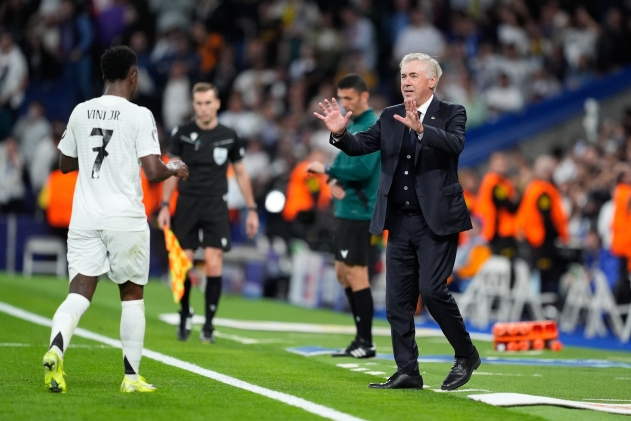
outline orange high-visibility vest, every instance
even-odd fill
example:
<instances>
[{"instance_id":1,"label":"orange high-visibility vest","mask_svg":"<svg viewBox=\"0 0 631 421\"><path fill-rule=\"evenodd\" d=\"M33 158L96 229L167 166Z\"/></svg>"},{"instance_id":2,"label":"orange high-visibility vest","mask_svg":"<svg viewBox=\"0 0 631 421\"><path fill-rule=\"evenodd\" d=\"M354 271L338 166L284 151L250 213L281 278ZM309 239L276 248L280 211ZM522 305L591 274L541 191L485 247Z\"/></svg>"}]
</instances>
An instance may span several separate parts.
<instances>
[{"instance_id":1,"label":"orange high-visibility vest","mask_svg":"<svg viewBox=\"0 0 631 421\"><path fill-rule=\"evenodd\" d=\"M316 205L320 209L324 209L328 207L331 199L331 193L327 181L328 176L325 174L308 174L306 170L309 163L308 161L303 161L296 165L296 167L292 170L286 192L286 200L282 215L286 221L293 221L300 211L308 211L313 209ZM318 193L317 204L314 201L314 193Z\"/></svg>"},{"instance_id":2,"label":"orange high-visibility vest","mask_svg":"<svg viewBox=\"0 0 631 421\"><path fill-rule=\"evenodd\" d=\"M141 185L143 193L143 197L142 201L144 206L147 217L151 217L156 210L158 210L162 200L163 186L163 182L154 183L149 181L146 177L143 170L141 168ZM170 200L170 214L174 215L178 196L177 183ZM165 164L169 162L169 157L165 154L160 157Z\"/></svg>"},{"instance_id":3,"label":"orange high-visibility vest","mask_svg":"<svg viewBox=\"0 0 631 421\"><path fill-rule=\"evenodd\" d=\"M613 198L614 213L611 228L612 232L611 247L611 252L616 255L622 257L628 257L631 253L631 214L630 210L631 202L631 185L621 183L616 186L614 191Z\"/></svg>"},{"instance_id":4,"label":"orange high-visibility vest","mask_svg":"<svg viewBox=\"0 0 631 421\"><path fill-rule=\"evenodd\" d=\"M565 242L569 241L568 226L568 219L562 205L562 198L558 190L552 183L541 180L533 180L528 186L525 191L517 214L517 222L518 232L523 235L528 242L533 247L540 247L544 242L546 235L545 227L542 212L549 210L552 222L560 238Z\"/></svg>"},{"instance_id":5,"label":"orange high-visibility vest","mask_svg":"<svg viewBox=\"0 0 631 421\"><path fill-rule=\"evenodd\" d=\"M493 201L495 195L513 201L516 199L516 192L514 186L510 180L499 174L492 172L488 172L485 176L482 181L474 207L474 213L481 218L483 225L481 235L488 241L492 241L496 235L503 237L514 237L516 233L515 215L507 210L502 208L498 209Z\"/></svg>"},{"instance_id":6,"label":"orange high-visibility vest","mask_svg":"<svg viewBox=\"0 0 631 421\"><path fill-rule=\"evenodd\" d=\"M49 225L56 228L68 228L70 223L75 186L78 176L78 171L74 171L64 175L59 169L52 171L47 181L46 190L47 199L46 218Z\"/></svg>"}]
</instances>

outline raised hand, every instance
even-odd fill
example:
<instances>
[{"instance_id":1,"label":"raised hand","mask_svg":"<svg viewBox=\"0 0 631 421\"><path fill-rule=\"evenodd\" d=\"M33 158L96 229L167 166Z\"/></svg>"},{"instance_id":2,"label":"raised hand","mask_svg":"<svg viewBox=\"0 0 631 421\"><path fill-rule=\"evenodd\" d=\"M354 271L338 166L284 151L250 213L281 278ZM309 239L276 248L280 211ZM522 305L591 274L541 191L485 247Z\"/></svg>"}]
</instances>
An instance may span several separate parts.
<instances>
[{"instance_id":1,"label":"raised hand","mask_svg":"<svg viewBox=\"0 0 631 421\"><path fill-rule=\"evenodd\" d=\"M340 113L339 107L334 97L331 102L324 100L324 105L321 101L318 106L323 110L323 115L314 111L314 115L318 118L323 121L326 126L333 134L338 135L343 134L347 124L352 114L350 111L344 116Z\"/></svg>"},{"instance_id":2,"label":"raised hand","mask_svg":"<svg viewBox=\"0 0 631 421\"><path fill-rule=\"evenodd\" d=\"M394 119L404 124L404 125L420 134L423 133L424 129L420 121L418 114L418 108L415 100L405 99L404 102L406 113L405 119L397 114L394 115Z\"/></svg>"}]
</instances>

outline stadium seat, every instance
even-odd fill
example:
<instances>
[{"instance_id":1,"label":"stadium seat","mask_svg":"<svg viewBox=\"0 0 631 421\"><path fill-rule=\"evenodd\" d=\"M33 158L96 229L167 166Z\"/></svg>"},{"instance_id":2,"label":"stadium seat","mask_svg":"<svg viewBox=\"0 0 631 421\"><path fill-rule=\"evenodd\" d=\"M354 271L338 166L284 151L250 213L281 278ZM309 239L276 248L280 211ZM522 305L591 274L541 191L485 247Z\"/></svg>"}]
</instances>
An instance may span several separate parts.
<instances>
[{"instance_id":1,"label":"stadium seat","mask_svg":"<svg viewBox=\"0 0 631 421\"><path fill-rule=\"evenodd\" d=\"M569 283L569 287L560 321L560 330L567 332L574 331L578 323L581 311L587 311L584 334L585 338L606 337L608 330L602 315L608 315L612 331L622 342L627 342L631 333L631 323L623 324L622 314L627 313L629 309L617 305L604 273L599 270L592 270L590 275L581 265L573 265L564 276L564 281Z\"/></svg>"},{"instance_id":2,"label":"stadium seat","mask_svg":"<svg viewBox=\"0 0 631 421\"><path fill-rule=\"evenodd\" d=\"M575 264L570 266L569 270L561 277L561 285L569 284L568 290L562 312L560 316L560 323L559 327L561 331L568 332L573 332L577 326L582 311L587 311L590 305L591 295L590 285L585 272L581 265Z\"/></svg>"},{"instance_id":3,"label":"stadium seat","mask_svg":"<svg viewBox=\"0 0 631 421\"><path fill-rule=\"evenodd\" d=\"M61 238L50 236L32 236L27 240L24 251L23 260L23 276L30 276L34 273L47 274L55 274L58 278L63 278L67 276L66 244ZM34 259L35 255L39 256L54 257L54 261L47 260L43 261Z\"/></svg>"}]
</instances>

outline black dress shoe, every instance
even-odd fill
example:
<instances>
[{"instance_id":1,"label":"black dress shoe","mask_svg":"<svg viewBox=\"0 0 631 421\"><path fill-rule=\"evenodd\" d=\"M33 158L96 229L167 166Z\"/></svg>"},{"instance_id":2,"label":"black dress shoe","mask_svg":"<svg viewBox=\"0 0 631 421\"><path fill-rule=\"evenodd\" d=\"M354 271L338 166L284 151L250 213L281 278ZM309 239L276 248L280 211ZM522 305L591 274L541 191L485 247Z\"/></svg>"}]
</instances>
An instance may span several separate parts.
<instances>
[{"instance_id":1,"label":"black dress shoe","mask_svg":"<svg viewBox=\"0 0 631 421\"><path fill-rule=\"evenodd\" d=\"M456 358L449 373L443 383L441 387L442 390L454 390L466 384L470 379L474 370L475 370L480 366L481 362L477 349L474 348L474 351L473 355L467 358Z\"/></svg>"},{"instance_id":2,"label":"black dress shoe","mask_svg":"<svg viewBox=\"0 0 631 421\"><path fill-rule=\"evenodd\" d=\"M405 374L397 372L389 378L387 382L383 383L372 383L368 386L371 388L382 389L423 389L423 380L421 375L413 375Z\"/></svg>"}]
</instances>

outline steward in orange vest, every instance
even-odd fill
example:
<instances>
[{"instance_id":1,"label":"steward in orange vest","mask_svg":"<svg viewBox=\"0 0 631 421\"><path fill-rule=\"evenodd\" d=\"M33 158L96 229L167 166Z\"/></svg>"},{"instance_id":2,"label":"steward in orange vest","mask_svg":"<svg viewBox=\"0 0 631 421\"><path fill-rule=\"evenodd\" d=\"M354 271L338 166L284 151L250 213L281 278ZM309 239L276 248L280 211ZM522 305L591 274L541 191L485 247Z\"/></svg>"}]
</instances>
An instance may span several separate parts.
<instances>
[{"instance_id":1,"label":"steward in orange vest","mask_svg":"<svg viewBox=\"0 0 631 421\"><path fill-rule=\"evenodd\" d=\"M618 281L615 286L613 291L617 304L625 304L629 302L631 291L629 276L631 272L631 168L625 165L619 177L619 181L613 193L613 219L611 225L612 234L611 239L611 252L620 258L620 272Z\"/></svg>"},{"instance_id":2,"label":"steward in orange vest","mask_svg":"<svg viewBox=\"0 0 631 421\"><path fill-rule=\"evenodd\" d=\"M568 219L562 203L562 197L557 188L552 184L551 179L556 164L552 157L544 155L537 158L534 167L535 179L526 187L517 215L517 225L518 235L526 241L530 248L530 259L531 269L537 269L541 277L541 292L558 292L558 282L565 269L558 255L555 245L556 240L560 239L564 242L569 241L568 228Z\"/></svg>"},{"instance_id":3,"label":"steward in orange vest","mask_svg":"<svg viewBox=\"0 0 631 421\"><path fill-rule=\"evenodd\" d=\"M310 223L314 217L313 214L316 209L324 210L329 206L331 199L331 195L330 188L327 183L327 174L312 174L307 172L307 167L311 161L317 160L321 162L325 161L326 157L321 151L313 151L305 160L297 164L291 172L286 192L286 201L285 206L282 212L282 216L285 220L290 222L299 219L304 219L304 222Z\"/></svg>"},{"instance_id":4,"label":"steward in orange vest","mask_svg":"<svg viewBox=\"0 0 631 421\"><path fill-rule=\"evenodd\" d=\"M474 209L474 213L482 220L482 235L490 245L493 254L500 255L512 259L516 257L516 232L515 215L518 209L517 193L513 184L506 176L508 169L508 161L505 153L497 152L491 156L489 170L483 179L478 194Z\"/></svg>"},{"instance_id":5,"label":"steward in orange vest","mask_svg":"<svg viewBox=\"0 0 631 421\"><path fill-rule=\"evenodd\" d=\"M76 183L78 175L77 171L66 174L62 174L58 168L51 172L45 185L42 189L38 197L38 203L40 207L46 211L46 219L48 224L52 229L53 233L62 237L67 237L67 233L71 217L74 193Z\"/></svg>"}]
</instances>

